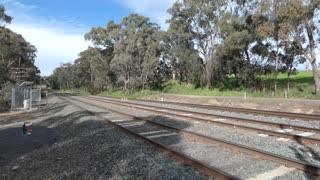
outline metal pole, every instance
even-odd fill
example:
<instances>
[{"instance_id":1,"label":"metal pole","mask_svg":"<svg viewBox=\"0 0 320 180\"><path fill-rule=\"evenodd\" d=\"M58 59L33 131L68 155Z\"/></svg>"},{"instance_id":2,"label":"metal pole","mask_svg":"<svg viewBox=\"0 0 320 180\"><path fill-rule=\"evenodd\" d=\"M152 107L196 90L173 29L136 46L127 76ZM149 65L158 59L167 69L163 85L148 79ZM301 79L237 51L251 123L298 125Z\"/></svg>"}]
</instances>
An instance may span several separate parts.
<instances>
[{"instance_id":1,"label":"metal pole","mask_svg":"<svg viewBox=\"0 0 320 180\"><path fill-rule=\"evenodd\" d=\"M288 98L287 91L284 91L285 97L286 100Z\"/></svg>"},{"instance_id":2,"label":"metal pole","mask_svg":"<svg viewBox=\"0 0 320 180\"><path fill-rule=\"evenodd\" d=\"M32 89L30 87L30 111L32 108Z\"/></svg>"},{"instance_id":3,"label":"metal pole","mask_svg":"<svg viewBox=\"0 0 320 180\"><path fill-rule=\"evenodd\" d=\"M46 92L46 112L48 109L48 92Z\"/></svg>"},{"instance_id":4,"label":"metal pole","mask_svg":"<svg viewBox=\"0 0 320 180\"><path fill-rule=\"evenodd\" d=\"M15 103L16 105L15 100L15 87L12 88L12 93L11 106L11 111L14 111L15 109Z\"/></svg>"},{"instance_id":5,"label":"metal pole","mask_svg":"<svg viewBox=\"0 0 320 180\"><path fill-rule=\"evenodd\" d=\"M41 106L41 88L39 91L39 100L38 98L39 103L39 107L38 107L40 110Z\"/></svg>"}]
</instances>

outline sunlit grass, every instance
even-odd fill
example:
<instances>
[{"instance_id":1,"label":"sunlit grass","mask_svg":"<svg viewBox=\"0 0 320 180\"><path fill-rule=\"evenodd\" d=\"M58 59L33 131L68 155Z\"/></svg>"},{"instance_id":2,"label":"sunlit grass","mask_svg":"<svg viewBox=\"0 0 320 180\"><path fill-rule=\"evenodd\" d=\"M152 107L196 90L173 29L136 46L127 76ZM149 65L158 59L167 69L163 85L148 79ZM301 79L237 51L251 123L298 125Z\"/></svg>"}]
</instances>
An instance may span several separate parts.
<instances>
[{"instance_id":1,"label":"sunlit grass","mask_svg":"<svg viewBox=\"0 0 320 180\"><path fill-rule=\"evenodd\" d=\"M273 92L267 88L264 92L260 91L254 91L253 89L245 88L239 88L231 90L227 89L222 90L217 88L210 90L206 88L195 88L193 84L181 83L178 81L173 81L173 80L163 83L163 90L147 90L128 93L121 90L110 92L104 92L99 95L118 97L139 98L155 95L163 93L170 94L190 95L209 96L214 96L237 97L246 97L275 98L283 98L287 95L288 98L310 98L308 99L317 98L314 94L313 76L312 71L298 71L295 75L291 75L290 82L291 85L289 91L287 89L287 74L281 72L278 76L277 84L278 88L276 92Z\"/></svg>"}]
</instances>

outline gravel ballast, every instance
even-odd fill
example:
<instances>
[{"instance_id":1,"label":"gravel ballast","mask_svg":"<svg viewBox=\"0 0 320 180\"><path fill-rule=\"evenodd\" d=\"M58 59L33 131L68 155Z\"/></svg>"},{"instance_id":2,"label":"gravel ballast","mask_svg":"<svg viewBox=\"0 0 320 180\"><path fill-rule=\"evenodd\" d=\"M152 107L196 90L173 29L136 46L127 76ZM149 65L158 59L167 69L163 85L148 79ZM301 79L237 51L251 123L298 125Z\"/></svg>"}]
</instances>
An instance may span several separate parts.
<instances>
[{"instance_id":1,"label":"gravel ballast","mask_svg":"<svg viewBox=\"0 0 320 180\"><path fill-rule=\"evenodd\" d=\"M183 153L194 158L226 172L232 175L241 179L246 179L257 175L266 171L269 171L278 167L278 164L273 163L269 161L262 161L254 159L247 154L239 153L235 153L229 149L202 142L189 137L182 136L177 134L172 131L166 131L163 129L153 125L143 123L143 121L135 120L130 120L127 118L120 117L117 115L112 114L112 115L103 116L108 119L112 119L116 123L137 133L147 133L146 137L152 137L152 141L153 140L161 144ZM93 112L98 112L102 113L103 109L92 106L72 100L70 100L80 106ZM184 123L185 128L188 127L189 123ZM118 117L116 118L109 118L111 117ZM225 157L220 157L223 155ZM259 169L255 167L260 167Z\"/></svg>"},{"instance_id":2,"label":"gravel ballast","mask_svg":"<svg viewBox=\"0 0 320 180\"><path fill-rule=\"evenodd\" d=\"M153 147L138 139L132 137L105 122L97 121L94 116L71 105L67 105L58 98L54 97L50 99L50 105L47 112L39 112L34 115L31 112L28 117L34 124L32 136L23 136L21 128L26 118L16 116L12 121L1 119L0 122L5 121L1 126L5 126L0 129L0 133L10 130L15 136L2 136L0 141L1 147L11 144L15 144L17 138L33 138L30 142L37 142L35 146L31 143L29 149L22 143L12 147L12 149L19 148L23 150L12 154L8 154L9 150L0 149L0 179L206 179L208 178L189 166L184 165L158 151ZM46 134L49 137L40 138L41 134ZM42 129L40 134L37 133L41 126ZM5 142L2 137L6 138Z\"/></svg>"},{"instance_id":3,"label":"gravel ballast","mask_svg":"<svg viewBox=\"0 0 320 180\"><path fill-rule=\"evenodd\" d=\"M209 136L226 140L232 142L237 143L269 152L301 161L306 162L320 166L320 145L314 144L305 144L291 140L287 141L277 141L278 137L269 136L267 137L260 137L258 133L243 130L235 128L229 128L221 126L211 124L209 125L205 123L190 121L179 118L179 119L165 117L161 115L157 115L151 112L147 111L143 111L135 109L130 112L133 116L134 115L138 116L142 114L146 117L157 122L174 126L180 128L185 128L182 124L186 123L190 123L190 126L186 129L203 134ZM113 105L109 107L116 108L115 110L121 111L126 113L125 109L130 109L130 108ZM86 100L89 102L91 100ZM177 121L172 121L174 119Z\"/></svg>"},{"instance_id":4,"label":"gravel ballast","mask_svg":"<svg viewBox=\"0 0 320 180\"><path fill-rule=\"evenodd\" d=\"M271 117L257 116L240 113L235 113L219 111L208 110L204 109L194 108L183 106L179 106L167 104L133 101L127 101L129 102L141 105L142 108L146 108L142 106L148 105L152 108L169 108L174 112L175 109L180 110L185 110L190 111L190 115L193 117L200 117L200 118L212 121L220 121L226 123L237 125L245 126L262 129L281 132L285 132L285 130L275 127L271 127L266 125L262 125L250 122L236 121L230 119L227 117L234 118L242 118L248 120L255 120L263 122L279 123L294 126L299 126L313 128L320 128L320 121L308 121L288 119L275 117ZM209 114L214 116L215 115L226 116L219 118L220 117L214 118L206 117L198 115L194 115L192 112ZM320 135L315 133L311 133L308 137L320 139ZM294 132L290 130L290 134L298 135L305 132L295 130ZM103 97L105 100L111 99ZM182 113L176 112L178 115Z\"/></svg>"},{"instance_id":5,"label":"gravel ballast","mask_svg":"<svg viewBox=\"0 0 320 180\"><path fill-rule=\"evenodd\" d=\"M259 138L257 133L228 128L200 123L194 123L186 120L169 118L161 116L157 116L154 114L147 111L143 111L132 108L118 106L109 104L105 107L140 117L147 117L151 120L157 121L157 122L175 126L180 128L202 133L203 134L226 140L233 142L242 144L247 146L256 148L283 156L307 162L314 164L319 164L319 160L317 159L318 153L318 146L314 145L309 146L292 141L284 142L276 141L274 137L269 137L262 139L260 136ZM298 180L300 175L302 180L306 176L315 177L311 174L299 171L297 178ZM95 101L85 99L86 102L92 103ZM94 108L87 105L89 108L94 109ZM99 106L104 104L105 103L100 103ZM189 126L185 126L188 122ZM97 102L93 103L96 104Z\"/></svg>"},{"instance_id":6,"label":"gravel ballast","mask_svg":"<svg viewBox=\"0 0 320 180\"><path fill-rule=\"evenodd\" d=\"M244 118L250 120L250 119L255 120L270 122L286 124L291 125L301 126L313 128L320 128L320 121L306 121L302 119L292 119L276 117L269 117L258 115L247 114L241 113L231 112L219 111L204 109L195 108L184 106L180 106L176 105L166 104L147 102L131 101L127 101L130 102L135 103L143 105L147 104L158 107L172 108L177 109L193 111L198 112L207 113L215 115L220 115L230 117Z\"/></svg>"}]
</instances>

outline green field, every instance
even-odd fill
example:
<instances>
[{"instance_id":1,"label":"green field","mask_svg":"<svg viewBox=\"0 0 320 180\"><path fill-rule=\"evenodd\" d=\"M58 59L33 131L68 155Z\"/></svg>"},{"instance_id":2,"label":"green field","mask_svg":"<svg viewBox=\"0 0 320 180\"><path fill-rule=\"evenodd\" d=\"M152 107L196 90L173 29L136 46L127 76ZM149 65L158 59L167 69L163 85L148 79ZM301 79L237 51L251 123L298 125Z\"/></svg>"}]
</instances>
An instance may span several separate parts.
<instances>
[{"instance_id":1,"label":"green field","mask_svg":"<svg viewBox=\"0 0 320 180\"><path fill-rule=\"evenodd\" d=\"M221 90L217 88L211 90L207 89L195 88L192 84L180 83L177 81L172 81L166 82L163 86L163 90L146 90L132 93L128 94L122 91L108 92L104 92L99 95L121 97L137 98L164 93L173 94L189 95L212 96L221 96L238 97L242 97L246 94L247 97L255 97L278 98L285 98L285 92L287 89L287 75L283 73L284 74L279 74L277 84L278 88L277 92L273 93L267 90L264 92L255 92L250 89L243 88L239 88L235 90ZM287 94L289 98L306 98L311 99L316 98L312 91L314 91L312 71L298 71L296 74L291 76L291 85L290 90Z\"/></svg>"}]
</instances>

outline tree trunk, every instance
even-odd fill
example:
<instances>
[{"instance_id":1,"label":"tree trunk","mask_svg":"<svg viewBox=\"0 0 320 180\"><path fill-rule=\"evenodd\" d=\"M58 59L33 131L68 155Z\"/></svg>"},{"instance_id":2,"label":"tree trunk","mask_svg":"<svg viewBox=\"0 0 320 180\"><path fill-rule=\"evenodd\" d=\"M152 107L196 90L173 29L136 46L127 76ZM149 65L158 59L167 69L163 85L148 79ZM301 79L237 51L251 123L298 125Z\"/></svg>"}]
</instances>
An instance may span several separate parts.
<instances>
[{"instance_id":1,"label":"tree trunk","mask_svg":"<svg viewBox=\"0 0 320 180\"><path fill-rule=\"evenodd\" d=\"M319 74L317 66L315 57L314 56L314 61L311 63L312 67L313 74L314 78L315 88L315 92L316 96L320 96L320 83Z\"/></svg>"},{"instance_id":2,"label":"tree trunk","mask_svg":"<svg viewBox=\"0 0 320 180\"><path fill-rule=\"evenodd\" d=\"M207 88L210 89L211 89L212 85L211 80L211 74L207 68L206 74L207 72Z\"/></svg>"},{"instance_id":3,"label":"tree trunk","mask_svg":"<svg viewBox=\"0 0 320 180\"><path fill-rule=\"evenodd\" d=\"M278 69L278 56L277 54L276 61L276 66L274 78L274 90L276 93L277 89L277 83Z\"/></svg>"},{"instance_id":4,"label":"tree trunk","mask_svg":"<svg viewBox=\"0 0 320 180\"><path fill-rule=\"evenodd\" d=\"M251 64L251 61L248 49L248 46L246 46L245 50L245 54L247 58L248 63Z\"/></svg>"},{"instance_id":5,"label":"tree trunk","mask_svg":"<svg viewBox=\"0 0 320 180\"><path fill-rule=\"evenodd\" d=\"M291 71L290 69L287 73L287 90L288 94L290 90L290 77L291 73L289 72Z\"/></svg>"},{"instance_id":6,"label":"tree trunk","mask_svg":"<svg viewBox=\"0 0 320 180\"><path fill-rule=\"evenodd\" d=\"M146 72L145 79L143 79L142 83L143 81L143 86L142 84L143 87L142 88L143 92L145 89L145 85L147 81L148 76L148 72L147 74Z\"/></svg>"},{"instance_id":7,"label":"tree trunk","mask_svg":"<svg viewBox=\"0 0 320 180\"><path fill-rule=\"evenodd\" d=\"M277 50L276 54L277 52L276 57L275 68L274 83L274 90L276 93L277 89L277 79L278 73L279 59L279 43L277 39Z\"/></svg>"},{"instance_id":8,"label":"tree trunk","mask_svg":"<svg viewBox=\"0 0 320 180\"><path fill-rule=\"evenodd\" d=\"M172 78L175 82L176 78L176 71L177 70L173 69L172 74Z\"/></svg>"},{"instance_id":9,"label":"tree trunk","mask_svg":"<svg viewBox=\"0 0 320 180\"><path fill-rule=\"evenodd\" d=\"M316 47L314 38L313 34L313 30L312 26L306 23L305 26L306 28L309 41L310 51L310 57L306 56L309 61L310 61L312 68L314 79L315 90L315 94L316 96L320 96L320 82L318 70L316 62L316 56L315 47Z\"/></svg>"},{"instance_id":10,"label":"tree trunk","mask_svg":"<svg viewBox=\"0 0 320 180\"><path fill-rule=\"evenodd\" d=\"M210 60L207 59L206 62L206 72L207 84L207 88L210 89L212 88L211 77L212 73L211 75L211 64Z\"/></svg>"}]
</instances>

